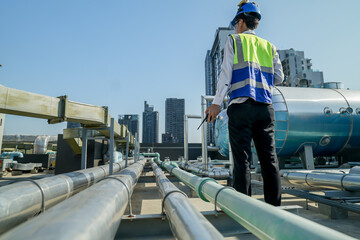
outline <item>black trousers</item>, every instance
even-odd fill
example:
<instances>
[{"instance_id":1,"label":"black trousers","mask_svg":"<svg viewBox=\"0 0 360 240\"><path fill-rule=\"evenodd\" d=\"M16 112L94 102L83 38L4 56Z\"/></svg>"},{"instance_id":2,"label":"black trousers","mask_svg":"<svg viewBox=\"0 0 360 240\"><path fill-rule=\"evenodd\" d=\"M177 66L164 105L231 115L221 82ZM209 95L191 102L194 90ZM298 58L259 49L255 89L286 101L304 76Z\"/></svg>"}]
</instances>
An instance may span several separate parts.
<instances>
[{"instance_id":1,"label":"black trousers","mask_svg":"<svg viewBox=\"0 0 360 240\"><path fill-rule=\"evenodd\" d=\"M251 149L251 139L253 139L261 166L262 172L265 201L266 202L275 206L280 206L281 202L281 183L279 171L278 160L276 154L274 135L274 110L272 105L255 102L254 100L250 99L245 102L240 104L231 104L228 108L227 112L229 117L228 125L230 142L234 160L233 181L233 187L240 192L251 196L251 180L250 171Z\"/></svg>"}]
</instances>

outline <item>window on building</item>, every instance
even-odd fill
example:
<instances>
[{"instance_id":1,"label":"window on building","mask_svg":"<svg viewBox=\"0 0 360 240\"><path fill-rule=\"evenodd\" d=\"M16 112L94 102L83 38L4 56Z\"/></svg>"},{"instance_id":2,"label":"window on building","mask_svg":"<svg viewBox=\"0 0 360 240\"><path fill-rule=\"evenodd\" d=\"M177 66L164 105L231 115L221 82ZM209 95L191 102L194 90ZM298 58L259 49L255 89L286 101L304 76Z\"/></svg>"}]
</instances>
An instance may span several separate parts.
<instances>
[{"instance_id":1,"label":"window on building","mask_svg":"<svg viewBox=\"0 0 360 240\"><path fill-rule=\"evenodd\" d=\"M286 58L290 57L289 56L288 52L287 54L286 52Z\"/></svg>"},{"instance_id":2,"label":"window on building","mask_svg":"<svg viewBox=\"0 0 360 240\"><path fill-rule=\"evenodd\" d=\"M302 67L302 70L304 70L304 67Z\"/></svg>"},{"instance_id":3,"label":"window on building","mask_svg":"<svg viewBox=\"0 0 360 240\"><path fill-rule=\"evenodd\" d=\"M303 77L304 78L306 78L306 74L304 72Z\"/></svg>"}]
</instances>

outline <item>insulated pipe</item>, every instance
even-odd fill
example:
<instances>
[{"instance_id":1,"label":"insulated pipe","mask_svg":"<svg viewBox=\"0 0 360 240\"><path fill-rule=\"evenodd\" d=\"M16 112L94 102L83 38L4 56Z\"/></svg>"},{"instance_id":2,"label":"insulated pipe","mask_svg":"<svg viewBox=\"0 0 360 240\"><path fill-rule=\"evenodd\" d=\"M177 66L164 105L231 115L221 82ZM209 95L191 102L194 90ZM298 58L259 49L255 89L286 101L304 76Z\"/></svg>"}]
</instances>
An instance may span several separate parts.
<instances>
[{"instance_id":1,"label":"insulated pipe","mask_svg":"<svg viewBox=\"0 0 360 240\"><path fill-rule=\"evenodd\" d=\"M74 239L94 240L101 239L114 239L116 233L123 215L130 199L131 194L142 171L146 160L142 160L135 163L119 173L106 178L87 189L54 207L45 213L22 224L1 236L0 239L23 239L32 240L65 239L63 240Z\"/></svg>"},{"instance_id":2,"label":"insulated pipe","mask_svg":"<svg viewBox=\"0 0 360 240\"><path fill-rule=\"evenodd\" d=\"M214 203L216 197L217 205L227 214L242 225L260 239L269 239L285 240L290 239L294 240L301 239L322 239L327 240L332 239L336 240L341 239L355 239L351 237L306 219L280 209L233 190L229 189L217 183L215 180L207 178L201 178L182 170L168 162L164 162L160 165L173 173L175 176L192 189L197 192L198 196L204 200Z\"/></svg>"},{"instance_id":3,"label":"insulated pipe","mask_svg":"<svg viewBox=\"0 0 360 240\"><path fill-rule=\"evenodd\" d=\"M4 232L39 213L43 210L53 206L92 185L98 180L108 175L109 175L109 165L106 165L79 171L73 172L45 178L39 180L25 181L11 184L0 188L0 233ZM124 167L124 163L114 163L114 172L117 172Z\"/></svg>"},{"instance_id":4,"label":"insulated pipe","mask_svg":"<svg viewBox=\"0 0 360 240\"><path fill-rule=\"evenodd\" d=\"M169 218L170 226L176 239L189 239L200 240L207 239L211 240L224 239L222 235L200 212L192 205L184 194L172 183L167 179L165 175L159 167L153 161L152 168L154 173L156 177L156 180L162 199L163 197L165 212L168 218Z\"/></svg>"},{"instance_id":5,"label":"insulated pipe","mask_svg":"<svg viewBox=\"0 0 360 240\"><path fill-rule=\"evenodd\" d=\"M338 189L350 191L360 191L360 174L350 174L332 173L334 174L328 173L321 173L291 172L285 172L282 177L292 184L303 185L313 187L320 187L325 188Z\"/></svg>"}]
</instances>

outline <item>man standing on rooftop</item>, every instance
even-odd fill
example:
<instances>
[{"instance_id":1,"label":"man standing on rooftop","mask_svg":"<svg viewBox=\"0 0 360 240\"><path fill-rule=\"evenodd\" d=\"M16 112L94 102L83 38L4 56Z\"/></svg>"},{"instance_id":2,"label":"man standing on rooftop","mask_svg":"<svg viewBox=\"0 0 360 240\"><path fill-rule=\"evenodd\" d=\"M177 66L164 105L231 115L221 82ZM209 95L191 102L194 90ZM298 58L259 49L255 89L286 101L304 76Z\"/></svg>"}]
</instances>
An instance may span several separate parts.
<instances>
[{"instance_id":1,"label":"man standing on rooftop","mask_svg":"<svg viewBox=\"0 0 360 240\"><path fill-rule=\"evenodd\" d=\"M232 22L237 33L228 37L225 47L223 61L215 98L212 105L205 111L208 116L208 121L213 121L219 113L225 95L228 91L230 96L228 111L229 121L228 123L230 143L234 160L233 187L238 191L251 196L250 162L251 158L251 139L253 139L261 165L264 189L265 202L279 207L281 203L281 182L279 172L278 160L276 154L274 135L274 109L272 105L272 91L275 85L280 84L284 77L280 60L275 46L266 40L256 36L254 31L257 27L261 18L260 10L256 3L245 0L238 4L239 8Z\"/></svg>"}]
</instances>

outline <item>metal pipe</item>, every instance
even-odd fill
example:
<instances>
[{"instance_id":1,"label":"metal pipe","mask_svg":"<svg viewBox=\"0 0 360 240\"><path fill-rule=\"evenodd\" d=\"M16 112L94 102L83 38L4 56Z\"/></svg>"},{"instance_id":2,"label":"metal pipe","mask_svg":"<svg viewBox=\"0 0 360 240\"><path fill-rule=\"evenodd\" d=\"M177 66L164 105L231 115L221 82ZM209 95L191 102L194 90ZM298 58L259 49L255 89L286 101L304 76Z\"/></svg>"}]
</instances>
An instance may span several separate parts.
<instances>
[{"instance_id":1,"label":"metal pipe","mask_svg":"<svg viewBox=\"0 0 360 240\"><path fill-rule=\"evenodd\" d=\"M114 125L115 121L114 118L111 118L110 123L110 133L109 146L110 168L110 175L114 174L113 173L114 154L114 144L115 146L114 137Z\"/></svg>"},{"instance_id":2,"label":"metal pipe","mask_svg":"<svg viewBox=\"0 0 360 240\"><path fill-rule=\"evenodd\" d=\"M154 157L154 160L155 162L160 161L160 154L158 153L141 153L139 154L145 157Z\"/></svg>"},{"instance_id":3,"label":"metal pipe","mask_svg":"<svg viewBox=\"0 0 360 240\"><path fill-rule=\"evenodd\" d=\"M49 239L97 239L114 239L122 217L130 200L131 193L144 167L145 160L133 164L129 167L117 174L105 179L71 198L59 204L47 212L15 228L1 236L0 239L32 239L36 240Z\"/></svg>"},{"instance_id":4,"label":"metal pipe","mask_svg":"<svg viewBox=\"0 0 360 240\"><path fill-rule=\"evenodd\" d=\"M287 180L291 184L303 185L313 187L318 187L334 189L338 189L350 191L360 191L360 174L352 174L332 173L334 174L328 173L321 173L291 172L287 172L283 174L283 178Z\"/></svg>"},{"instance_id":5,"label":"metal pipe","mask_svg":"<svg viewBox=\"0 0 360 240\"><path fill-rule=\"evenodd\" d=\"M206 170L207 170L208 159L207 144L207 123L203 123L205 124L202 124L202 157L203 169ZM205 96L201 96L201 116L202 122L205 118L205 114L206 100Z\"/></svg>"},{"instance_id":6,"label":"metal pipe","mask_svg":"<svg viewBox=\"0 0 360 240\"><path fill-rule=\"evenodd\" d=\"M83 127L82 130L82 146L81 163L81 168L82 170L87 168L87 145L88 143L87 128Z\"/></svg>"},{"instance_id":7,"label":"metal pipe","mask_svg":"<svg viewBox=\"0 0 360 240\"><path fill-rule=\"evenodd\" d=\"M138 144L138 134L136 131L135 136L134 151L134 160L135 162L138 161L138 149L139 151Z\"/></svg>"},{"instance_id":8,"label":"metal pipe","mask_svg":"<svg viewBox=\"0 0 360 240\"><path fill-rule=\"evenodd\" d=\"M217 205L227 214L246 228L256 236L261 239L293 239L291 240L302 239L355 239L351 237L306 219L282 210L238 192L230 189L225 189L223 185L218 184L215 180L207 178L201 178L182 170L168 162L163 162L160 166L164 167L197 193L199 197L206 201L214 202L217 195Z\"/></svg>"},{"instance_id":9,"label":"metal pipe","mask_svg":"<svg viewBox=\"0 0 360 240\"><path fill-rule=\"evenodd\" d=\"M129 166L128 165L129 148L130 136L130 131L127 131L126 144L126 150L125 163L125 167Z\"/></svg>"},{"instance_id":10,"label":"metal pipe","mask_svg":"<svg viewBox=\"0 0 360 240\"><path fill-rule=\"evenodd\" d=\"M4 132L5 118L5 114L1 114L0 112L0 153L2 152L2 148L3 136Z\"/></svg>"},{"instance_id":11,"label":"metal pipe","mask_svg":"<svg viewBox=\"0 0 360 240\"><path fill-rule=\"evenodd\" d=\"M152 168L154 173L156 177L156 181L160 191L161 197L163 198L164 204L165 212L170 222L170 226L176 239L192 239L196 240L211 239L224 239L222 235L200 212L191 204L186 196L181 193L179 189L175 187L175 185L168 180L165 175L162 171L156 164L157 163L152 162Z\"/></svg>"},{"instance_id":12,"label":"metal pipe","mask_svg":"<svg viewBox=\"0 0 360 240\"><path fill-rule=\"evenodd\" d=\"M44 208L46 209L53 206L92 185L98 180L108 175L109 173L109 165L107 165L78 171L45 178L38 180L17 182L0 188L0 233L4 232L39 213ZM124 168L124 163L114 163L114 172L117 172Z\"/></svg>"},{"instance_id":13,"label":"metal pipe","mask_svg":"<svg viewBox=\"0 0 360 240\"><path fill-rule=\"evenodd\" d=\"M282 192L285 193L299 197L311 200L316 202L321 203L334 207L354 212L360 214L360 207L358 206L351 205L347 203L344 203L328 199L327 199L323 197L300 190L296 189L283 189Z\"/></svg>"},{"instance_id":14,"label":"metal pipe","mask_svg":"<svg viewBox=\"0 0 360 240\"><path fill-rule=\"evenodd\" d=\"M185 115L184 120L184 157L185 161L187 161L189 160L188 141L188 119L190 118L197 119L201 119L201 116L195 115Z\"/></svg>"},{"instance_id":15,"label":"metal pipe","mask_svg":"<svg viewBox=\"0 0 360 240\"><path fill-rule=\"evenodd\" d=\"M188 115L185 115L184 118L184 160L187 162L189 160L188 151Z\"/></svg>"}]
</instances>

